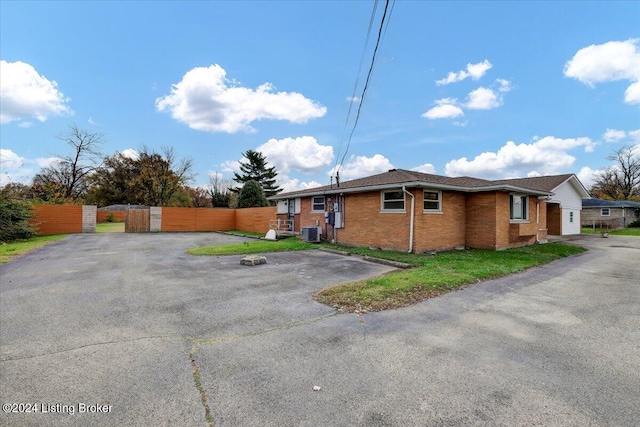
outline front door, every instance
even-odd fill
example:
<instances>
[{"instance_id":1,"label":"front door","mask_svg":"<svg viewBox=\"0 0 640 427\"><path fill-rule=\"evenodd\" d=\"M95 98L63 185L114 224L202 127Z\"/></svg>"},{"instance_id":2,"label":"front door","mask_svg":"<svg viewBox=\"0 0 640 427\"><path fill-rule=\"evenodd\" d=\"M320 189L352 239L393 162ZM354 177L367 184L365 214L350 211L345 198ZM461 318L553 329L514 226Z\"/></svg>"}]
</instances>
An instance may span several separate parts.
<instances>
[{"instance_id":1,"label":"front door","mask_svg":"<svg viewBox=\"0 0 640 427\"><path fill-rule=\"evenodd\" d=\"M288 206L288 215L289 231L294 231L295 229L294 223L295 213L295 199L289 199L287 204Z\"/></svg>"}]
</instances>

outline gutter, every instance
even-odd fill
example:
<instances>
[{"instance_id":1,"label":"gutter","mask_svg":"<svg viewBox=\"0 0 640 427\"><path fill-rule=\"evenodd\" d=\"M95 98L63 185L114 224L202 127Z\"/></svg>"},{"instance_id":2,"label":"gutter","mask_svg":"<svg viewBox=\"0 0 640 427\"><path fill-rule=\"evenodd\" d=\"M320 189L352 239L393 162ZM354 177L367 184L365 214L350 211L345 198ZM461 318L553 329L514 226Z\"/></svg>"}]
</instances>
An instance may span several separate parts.
<instances>
[{"instance_id":1,"label":"gutter","mask_svg":"<svg viewBox=\"0 0 640 427\"><path fill-rule=\"evenodd\" d=\"M406 190L406 186L403 186L402 189L403 192L411 197L411 202L410 231L409 244L409 248L408 252L411 253L413 252L413 247L414 225L414 221L415 201L415 197L413 194Z\"/></svg>"}]
</instances>

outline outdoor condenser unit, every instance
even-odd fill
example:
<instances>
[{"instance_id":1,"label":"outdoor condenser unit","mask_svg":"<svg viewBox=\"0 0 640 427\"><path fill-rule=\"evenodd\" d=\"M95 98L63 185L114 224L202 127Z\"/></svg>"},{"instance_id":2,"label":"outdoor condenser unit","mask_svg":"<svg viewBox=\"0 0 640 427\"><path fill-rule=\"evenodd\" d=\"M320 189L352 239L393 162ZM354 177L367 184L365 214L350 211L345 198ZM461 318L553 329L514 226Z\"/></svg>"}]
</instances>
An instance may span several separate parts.
<instances>
[{"instance_id":1,"label":"outdoor condenser unit","mask_svg":"<svg viewBox=\"0 0 640 427\"><path fill-rule=\"evenodd\" d=\"M302 237L305 242L320 242L321 234L321 228L319 227L303 227L302 230Z\"/></svg>"}]
</instances>

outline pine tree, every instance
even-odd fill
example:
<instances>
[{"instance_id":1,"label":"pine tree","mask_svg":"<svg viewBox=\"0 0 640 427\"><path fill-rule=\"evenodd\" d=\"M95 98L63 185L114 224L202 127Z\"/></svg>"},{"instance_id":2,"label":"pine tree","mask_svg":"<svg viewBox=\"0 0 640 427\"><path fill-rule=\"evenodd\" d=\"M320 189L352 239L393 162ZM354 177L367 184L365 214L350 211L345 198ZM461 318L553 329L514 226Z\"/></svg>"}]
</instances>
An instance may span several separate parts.
<instances>
[{"instance_id":1,"label":"pine tree","mask_svg":"<svg viewBox=\"0 0 640 427\"><path fill-rule=\"evenodd\" d=\"M270 197L279 193L284 190L275 185L277 173L275 167L267 167L267 162L265 157L260 152L250 149L242 154L249 162L240 162L240 170L242 174L234 172L234 180L242 185L251 180L258 182L266 197ZM241 188L237 188L233 191L239 192Z\"/></svg>"}]
</instances>

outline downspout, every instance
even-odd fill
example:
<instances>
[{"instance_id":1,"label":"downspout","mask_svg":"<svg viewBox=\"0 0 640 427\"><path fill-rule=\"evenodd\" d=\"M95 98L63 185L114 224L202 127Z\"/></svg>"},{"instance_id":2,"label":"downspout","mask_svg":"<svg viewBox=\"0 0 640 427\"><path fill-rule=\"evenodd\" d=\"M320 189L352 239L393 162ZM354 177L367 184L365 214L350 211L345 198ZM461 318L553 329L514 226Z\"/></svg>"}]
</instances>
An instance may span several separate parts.
<instances>
[{"instance_id":1,"label":"downspout","mask_svg":"<svg viewBox=\"0 0 640 427\"><path fill-rule=\"evenodd\" d=\"M540 208L540 202L539 197L536 201L536 226L537 224L536 230L537 228L536 237L536 243L539 243L540 239L539 238L540 227L539 229Z\"/></svg>"},{"instance_id":2,"label":"downspout","mask_svg":"<svg viewBox=\"0 0 640 427\"><path fill-rule=\"evenodd\" d=\"M408 252L411 253L413 252L413 247L414 225L414 221L415 201L415 197L411 192L407 191L405 186L403 186L402 189L404 193L408 194L411 198L411 206L410 227L409 248Z\"/></svg>"}]
</instances>

